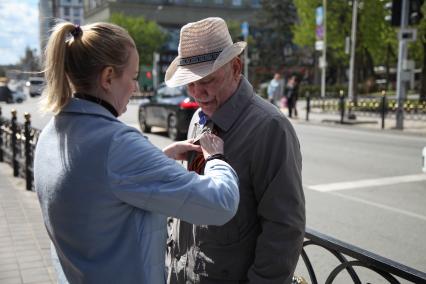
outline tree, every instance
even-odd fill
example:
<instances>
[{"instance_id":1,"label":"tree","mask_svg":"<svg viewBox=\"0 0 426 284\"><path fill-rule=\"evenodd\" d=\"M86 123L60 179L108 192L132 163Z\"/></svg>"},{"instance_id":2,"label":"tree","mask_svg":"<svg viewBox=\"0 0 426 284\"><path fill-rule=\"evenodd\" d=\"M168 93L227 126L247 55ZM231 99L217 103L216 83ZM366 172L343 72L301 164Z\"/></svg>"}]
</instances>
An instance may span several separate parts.
<instances>
[{"instance_id":1,"label":"tree","mask_svg":"<svg viewBox=\"0 0 426 284\"><path fill-rule=\"evenodd\" d=\"M395 56L397 48L397 40L395 31L385 20L385 12L382 1L364 1L360 0L358 8L358 22L356 38L355 71L355 77L364 80L375 76L374 71L374 66L386 64L395 64L396 60ZM350 36L351 32L352 14L352 9L351 2L343 1L328 1L326 14L327 20L327 61L329 70L337 70L337 73L332 75L344 74L349 65L349 55L345 53L345 38ZM295 43L301 46L307 46L313 49L315 41L315 8L322 5L322 0L294 0L297 9L298 21L293 27L294 39Z\"/></svg>"},{"instance_id":2,"label":"tree","mask_svg":"<svg viewBox=\"0 0 426 284\"><path fill-rule=\"evenodd\" d=\"M20 59L20 63L17 65L21 67L23 71L38 71L39 69L39 60L36 54L36 51L27 46L25 50L25 56Z\"/></svg>"},{"instance_id":3,"label":"tree","mask_svg":"<svg viewBox=\"0 0 426 284\"><path fill-rule=\"evenodd\" d=\"M258 15L259 29L260 31L255 39L256 41L257 49L259 52L259 58L262 58L261 63L270 68L271 74L276 71L280 71L283 67L285 62L285 56L283 50L286 45L292 43L293 33L292 35L291 26L296 22L296 11L292 0L262 0L262 9Z\"/></svg>"},{"instance_id":4,"label":"tree","mask_svg":"<svg viewBox=\"0 0 426 284\"><path fill-rule=\"evenodd\" d=\"M153 59L153 52L159 50L161 46L165 43L166 39L166 33L162 31L161 27L156 24L155 22L146 20L142 17L136 17L126 16L120 13L113 13L110 19L111 22L120 26L126 29L134 40L137 48L140 60L140 65L152 65Z\"/></svg>"},{"instance_id":5,"label":"tree","mask_svg":"<svg viewBox=\"0 0 426 284\"><path fill-rule=\"evenodd\" d=\"M333 73L331 77L337 77L337 81L341 81L346 69L348 65L349 57L344 51L345 37L350 34L350 7L348 6L346 1L328 1L327 8L325 12L326 18L326 30L327 64L329 72ZM298 20L292 28L294 35L294 41L297 45L310 48L314 54L314 49L316 37L315 32L316 27L315 14L316 7L322 6L322 0L294 0L297 12Z\"/></svg>"}]
</instances>

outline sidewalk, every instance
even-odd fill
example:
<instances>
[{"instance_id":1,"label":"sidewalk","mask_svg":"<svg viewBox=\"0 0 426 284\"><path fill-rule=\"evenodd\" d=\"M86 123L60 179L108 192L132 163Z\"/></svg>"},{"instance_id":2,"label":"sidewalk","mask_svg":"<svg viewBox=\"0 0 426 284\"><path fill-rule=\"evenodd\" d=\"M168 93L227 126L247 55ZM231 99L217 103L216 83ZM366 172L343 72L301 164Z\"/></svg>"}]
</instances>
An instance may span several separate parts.
<instances>
[{"instance_id":1,"label":"sidewalk","mask_svg":"<svg viewBox=\"0 0 426 284\"><path fill-rule=\"evenodd\" d=\"M0 283L5 284L18 284L22 283L45 284L52 284L57 282L51 265L50 254L50 243L42 220L40 208L35 192L30 192L25 190L25 180L21 178L15 178L12 173L12 169L7 163L0 163Z\"/></svg>"},{"instance_id":2,"label":"sidewalk","mask_svg":"<svg viewBox=\"0 0 426 284\"><path fill-rule=\"evenodd\" d=\"M347 112L345 113L344 124L340 123L340 113L322 113L321 110L315 109L309 113L309 121L306 121L306 101L299 101L297 105L298 113L298 118L291 118L292 123L297 123L321 125L327 126L342 127L350 129L367 129L373 131L421 136L426 136L426 118L420 119L413 119L405 118L403 122L403 130L399 130L395 128L396 122L394 115L388 115L385 119L385 125L384 129L381 128L382 122L381 117L373 115L369 116L361 115L357 115L355 119L347 119ZM288 109L282 109L283 113L288 117Z\"/></svg>"}]
</instances>

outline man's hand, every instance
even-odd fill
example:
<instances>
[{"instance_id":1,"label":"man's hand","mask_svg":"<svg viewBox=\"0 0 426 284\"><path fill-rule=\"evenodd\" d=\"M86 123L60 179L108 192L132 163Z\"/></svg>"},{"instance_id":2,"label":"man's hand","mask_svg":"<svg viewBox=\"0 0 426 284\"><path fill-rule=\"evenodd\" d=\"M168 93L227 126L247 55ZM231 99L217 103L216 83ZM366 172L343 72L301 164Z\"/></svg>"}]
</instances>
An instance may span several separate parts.
<instances>
[{"instance_id":1,"label":"man's hand","mask_svg":"<svg viewBox=\"0 0 426 284\"><path fill-rule=\"evenodd\" d=\"M170 144L170 145L163 149L163 152L170 158L177 160L186 160L187 156L186 157L187 152L192 151L202 152L200 145L193 144L193 139L188 139L190 140L181 141Z\"/></svg>"},{"instance_id":2,"label":"man's hand","mask_svg":"<svg viewBox=\"0 0 426 284\"><path fill-rule=\"evenodd\" d=\"M211 133L207 132L201 136L200 141L201 146L204 158L205 159L215 154L224 154L224 144L223 140L219 137Z\"/></svg>"}]
</instances>

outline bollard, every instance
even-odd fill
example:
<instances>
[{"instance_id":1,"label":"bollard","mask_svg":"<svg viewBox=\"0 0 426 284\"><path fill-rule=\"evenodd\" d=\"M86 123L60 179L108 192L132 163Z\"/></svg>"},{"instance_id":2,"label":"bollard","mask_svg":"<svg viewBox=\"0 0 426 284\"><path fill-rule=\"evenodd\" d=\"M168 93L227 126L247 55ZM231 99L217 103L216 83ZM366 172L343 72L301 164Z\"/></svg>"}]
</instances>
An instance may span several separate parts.
<instances>
[{"instance_id":1,"label":"bollard","mask_svg":"<svg viewBox=\"0 0 426 284\"><path fill-rule=\"evenodd\" d=\"M12 146L11 144L12 150L12 160L13 174L15 177L19 176L19 164L17 158L17 146L18 148L17 141L17 132L18 128L17 121L17 112L14 108L11 112L12 116L11 122L12 132L12 140L11 138Z\"/></svg>"},{"instance_id":2,"label":"bollard","mask_svg":"<svg viewBox=\"0 0 426 284\"><path fill-rule=\"evenodd\" d=\"M340 90L339 95L340 93L339 99L339 103L340 117L341 115L340 119L340 123L343 124L344 122L345 106L345 101L344 94L343 90Z\"/></svg>"},{"instance_id":3,"label":"bollard","mask_svg":"<svg viewBox=\"0 0 426 284\"><path fill-rule=\"evenodd\" d=\"M387 110L387 105L386 92L383 90L381 94L382 94L381 101L381 106L380 110L381 114L381 128L384 129L385 127L385 118Z\"/></svg>"},{"instance_id":4,"label":"bollard","mask_svg":"<svg viewBox=\"0 0 426 284\"><path fill-rule=\"evenodd\" d=\"M422 171L426 173L426 147L424 147L422 152L423 156L423 166Z\"/></svg>"},{"instance_id":5,"label":"bollard","mask_svg":"<svg viewBox=\"0 0 426 284\"><path fill-rule=\"evenodd\" d=\"M3 123L2 110L0 106L0 162L2 162L4 161L3 150Z\"/></svg>"},{"instance_id":6,"label":"bollard","mask_svg":"<svg viewBox=\"0 0 426 284\"><path fill-rule=\"evenodd\" d=\"M24 115L25 119L24 129L25 145L25 171L26 185L26 189L30 191L32 190L33 175L31 170L31 166L33 161L33 154L31 150L31 116L27 111Z\"/></svg>"},{"instance_id":7,"label":"bollard","mask_svg":"<svg viewBox=\"0 0 426 284\"><path fill-rule=\"evenodd\" d=\"M308 91L306 94L306 121L309 121L310 105L310 94Z\"/></svg>"}]
</instances>

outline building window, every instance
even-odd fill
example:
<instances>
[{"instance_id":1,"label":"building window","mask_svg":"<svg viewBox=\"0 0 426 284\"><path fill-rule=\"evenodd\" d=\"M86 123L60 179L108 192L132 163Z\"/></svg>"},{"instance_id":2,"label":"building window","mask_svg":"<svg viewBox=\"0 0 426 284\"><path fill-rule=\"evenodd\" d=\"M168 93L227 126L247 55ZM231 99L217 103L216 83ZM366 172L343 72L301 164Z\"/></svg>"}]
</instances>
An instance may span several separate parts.
<instances>
[{"instance_id":1,"label":"building window","mask_svg":"<svg viewBox=\"0 0 426 284\"><path fill-rule=\"evenodd\" d=\"M81 13L80 12L80 8L78 7L74 7L73 10L73 16L76 17L80 17Z\"/></svg>"},{"instance_id":2,"label":"building window","mask_svg":"<svg viewBox=\"0 0 426 284\"><path fill-rule=\"evenodd\" d=\"M69 16L70 14L70 8L68 7L62 7L64 8L63 12L64 10L64 16Z\"/></svg>"},{"instance_id":3,"label":"building window","mask_svg":"<svg viewBox=\"0 0 426 284\"><path fill-rule=\"evenodd\" d=\"M101 4L100 0L90 0L89 5L90 8L95 8L101 5Z\"/></svg>"},{"instance_id":4,"label":"building window","mask_svg":"<svg viewBox=\"0 0 426 284\"><path fill-rule=\"evenodd\" d=\"M202 3L202 0L194 0L194 3Z\"/></svg>"},{"instance_id":5,"label":"building window","mask_svg":"<svg viewBox=\"0 0 426 284\"><path fill-rule=\"evenodd\" d=\"M232 0L232 5L235 6L241 6L242 4L242 0Z\"/></svg>"},{"instance_id":6,"label":"building window","mask_svg":"<svg viewBox=\"0 0 426 284\"><path fill-rule=\"evenodd\" d=\"M224 3L224 1L222 0L215 0L214 3L218 5L223 5Z\"/></svg>"},{"instance_id":7,"label":"building window","mask_svg":"<svg viewBox=\"0 0 426 284\"><path fill-rule=\"evenodd\" d=\"M257 7L255 8L261 7L261 5L260 0L251 0L252 6L253 7Z\"/></svg>"}]
</instances>

